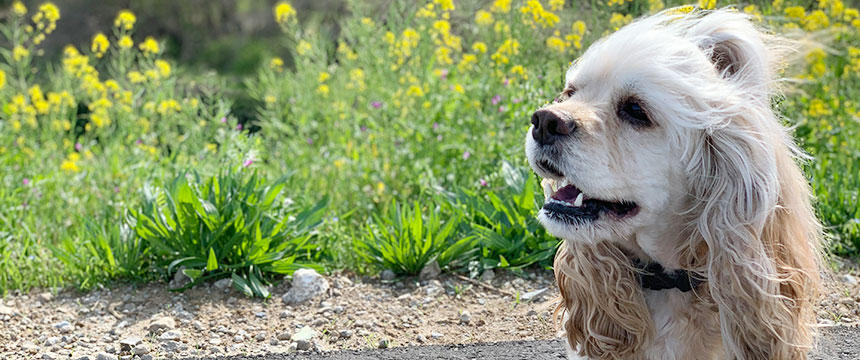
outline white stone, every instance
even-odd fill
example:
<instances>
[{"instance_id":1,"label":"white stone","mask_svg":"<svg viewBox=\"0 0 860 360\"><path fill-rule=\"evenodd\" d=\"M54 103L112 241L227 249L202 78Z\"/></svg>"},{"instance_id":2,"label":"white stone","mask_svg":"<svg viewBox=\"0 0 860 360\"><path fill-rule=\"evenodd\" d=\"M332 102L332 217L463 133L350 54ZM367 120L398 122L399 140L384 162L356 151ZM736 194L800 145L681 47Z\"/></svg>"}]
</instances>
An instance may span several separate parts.
<instances>
[{"instance_id":1,"label":"white stone","mask_svg":"<svg viewBox=\"0 0 860 360\"><path fill-rule=\"evenodd\" d=\"M281 299L288 304L298 304L303 303L313 298L323 294L329 289L329 282L321 275L312 269L298 269L293 275L292 286L286 294Z\"/></svg>"}]
</instances>

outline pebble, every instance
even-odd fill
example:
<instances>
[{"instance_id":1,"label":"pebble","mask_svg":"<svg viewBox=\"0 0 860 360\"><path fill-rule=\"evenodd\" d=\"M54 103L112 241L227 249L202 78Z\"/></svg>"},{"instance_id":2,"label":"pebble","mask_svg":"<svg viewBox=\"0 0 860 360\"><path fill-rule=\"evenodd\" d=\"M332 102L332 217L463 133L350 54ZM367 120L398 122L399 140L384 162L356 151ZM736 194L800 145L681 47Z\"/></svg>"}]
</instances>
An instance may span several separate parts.
<instances>
[{"instance_id":1,"label":"pebble","mask_svg":"<svg viewBox=\"0 0 860 360\"><path fill-rule=\"evenodd\" d=\"M344 329L339 332L339 336L344 339L347 339L352 337L353 335L353 331L348 329Z\"/></svg>"},{"instance_id":2,"label":"pebble","mask_svg":"<svg viewBox=\"0 0 860 360\"><path fill-rule=\"evenodd\" d=\"M283 331L277 335L277 340L284 341L290 340L292 336L292 334L288 331Z\"/></svg>"},{"instance_id":3,"label":"pebble","mask_svg":"<svg viewBox=\"0 0 860 360\"><path fill-rule=\"evenodd\" d=\"M96 360L118 360L118 357L115 355L110 354L106 353L100 353L96 355Z\"/></svg>"},{"instance_id":4,"label":"pebble","mask_svg":"<svg viewBox=\"0 0 860 360\"><path fill-rule=\"evenodd\" d=\"M441 272L440 266L436 260L428 263L422 268L419 274L419 280L429 280L437 278Z\"/></svg>"},{"instance_id":5,"label":"pebble","mask_svg":"<svg viewBox=\"0 0 860 360\"><path fill-rule=\"evenodd\" d=\"M46 360L55 360L57 356L51 353L44 353L41 358L41 359Z\"/></svg>"},{"instance_id":6,"label":"pebble","mask_svg":"<svg viewBox=\"0 0 860 360\"><path fill-rule=\"evenodd\" d=\"M443 337L443 334L442 334L438 332L432 332L430 335L431 338L434 339L439 339Z\"/></svg>"},{"instance_id":7,"label":"pebble","mask_svg":"<svg viewBox=\"0 0 860 360\"><path fill-rule=\"evenodd\" d=\"M313 328L306 326L300 329L294 334L292 336L292 340L296 341L305 340L310 340L316 336L316 333Z\"/></svg>"},{"instance_id":8,"label":"pebble","mask_svg":"<svg viewBox=\"0 0 860 360\"><path fill-rule=\"evenodd\" d=\"M73 329L72 325L67 321L61 321L61 322L54 324L53 327L57 329L60 333L68 333L72 331Z\"/></svg>"},{"instance_id":9,"label":"pebble","mask_svg":"<svg viewBox=\"0 0 860 360\"><path fill-rule=\"evenodd\" d=\"M546 288L547 287L540 289L528 292L523 294L520 298L523 301L527 301L536 300L538 299L550 289Z\"/></svg>"},{"instance_id":10,"label":"pebble","mask_svg":"<svg viewBox=\"0 0 860 360\"><path fill-rule=\"evenodd\" d=\"M140 337L130 336L132 337L127 337L119 341L120 347L121 352L126 352L131 351L131 349L143 341ZM113 353L112 349L107 352Z\"/></svg>"},{"instance_id":11,"label":"pebble","mask_svg":"<svg viewBox=\"0 0 860 360\"><path fill-rule=\"evenodd\" d=\"M229 289L232 285L232 279L228 278L224 278L214 282L213 285L216 289L223 290Z\"/></svg>"},{"instance_id":12,"label":"pebble","mask_svg":"<svg viewBox=\"0 0 860 360\"><path fill-rule=\"evenodd\" d=\"M432 297L441 294L444 290L441 283L437 280L433 280L429 281L425 288L425 291L427 295Z\"/></svg>"},{"instance_id":13,"label":"pebble","mask_svg":"<svg viewBox=\"0 0 860 360\"><path fill-rule=\"evenodd\" d=\"M40 294L39 293L38 298L43 302L50 302L53 298L53 294L52 294L49 292L44 292Z\"/></svg>"},{"instance_id":14,"label":"pebble","mask_svg":"<svg viewBox=\"0 0 860 360\"><path fill-rule=\"evenodd\" d=\"M173 341L180 340L182 336L181 332L178 330L168 330L161 334L158 338L159 340L164 341Z\"/></svg>"},{"instance_id":15,"label":"pebble","mask_svg":"<svg viewBox=\"0 0 860 360\"><path fill-rule=\"evenodd\" d=\"M491 282L495 277L495 273L493 269L487 269L482 273L480 279L485 282Z\"/></svg>"},{"instance_id":16,"label":"pebble","mask_svg":"<svg viewBox=\"0 0 860 360\"><path fill-rule=\"evenodd\" d=\"M281 298L285 303L294 305L306 302L313 298L323 294L329 289L329 282L321 275L312 269L298 269L293 275L292 286L286 294Z\"/></svg>"},{"instance_id":17,"label":"pebble","mask_svg":"<svg viewBox=\"0 0 860 360\"><path fill-rule=\"evenodd\" d=\"M11 316L15 314L15 309L12 308L4 305L0 305L0 315L2 315Z\"/></svg>"},{"instance_id":18,"label":"pebble","mask_svg":"<svg viewBox=\"0 0 860 360\"><path fill-rule=\"evenodd\" d=\"M386 269L380 273L380 278L384 281L392 281L396 279L396 274L391 270Z\"/></svg>"},{"instance_id":19,"label":"pebble","mask_svg":"<svg viewBox=\"0 0 860 360\"><path fill-rule=\"evenodd\" d=\"M471 321L471 314L467 311L463 310L465 311L462 311L459 317L460 323L468 325Z\"/></svg>"},{"instance_id":20,"label":"pebble","mask_svg":"<svg viewBox=\"0 0 860 360\"><path fill-rule=\"evenodd\" d=\"M298 340L294 343L296 344L296 349L298 350L305 351L310 349L311 347L311 342L306 340Z\"/></svg>"},{"instance_id":21,"label":"pebble","mask_svg":"<svg viewBox=\"0 0 860 360\"><path fill-rule=\"evenodd\" d=\"M424 335L419 334L418 336L417 334L416 340L420 343L424 343L428 340L427 339Z\"/></svg>"},{"instance_id":22,"label":"pebble","mask_svg":"<svg viewBox=\"0 0 860 360\"><path fill-rule=\"evenodd\" d=\"M279 315L280 318L283 319L287 318L293 315L292 314L289 310L283 310Z\"/></svg>"},{"instance_id":23,"label":"pebble","mask_svg":"<svg viewBox=\"0 0 860 360\"><path fill-rule=\"evenodd\" d=\"M131 352L134 355L140 355L147 354L151 351L148 345L144 343L141 343L134 347Z\"/></svg>"},{"instance_id":24,"label":"pebble","mask_svg":"<svg viewBox=\"0 0 860 360\"><path fill-rule=\"evenodd\" d=\"M233 342L238 343L240 343L244 341L244 337L241 335L235 335L233 338Z\"/></svg>"},{"instance_id":25,"label":"pebble","mask_svg":"<svg viewBox=\"0 0 860 360\"><path fill-rule=\"evenodd\" d=\"M159 318L150 323L148 329L152 334L159 330L169 330L175 328L176 324L175 320L172 317L166 316Z\"/></svg>"},{"instance_id":26,"label":"pebble","mask_svg":"<svg viewBox=\"0 0 860 360\"><path fill-rule=\"evenodd\" d=\"M279 344L279 340L275 338L272 338L269 342L270 345L275 346Z\"/></svg>"},{"instance_id":27,"label":"pebble","mask_svg":"<svg viewBox=\"0 0 860 360\"><path fill-rule=\"evenodd\" d=\"M220 338L210 338L209 343L216 346L221 344L221 342Z\"/></svg>"},{"instance_id":28,"label":"pebble","mask_svg":"<svg viewBox=\"0 0 860 360\"><path fill-rule=\"evenodd\" d=\"M378 348L383 349L387 349L389 346L389 340L387 339L380 339L379 343L378 344Z\"/></svg>"},{"instance_id":29,"label":"pebble","mask_svg":"<svg viewBox=\"0 0 860 360\"><path fill-rule=\"evenodd\" d=\"M264 332L260 332L262 333L258 333L254 338L258 341L264 341L266 338L266 333Z\"/></svg>"}]
</instances>

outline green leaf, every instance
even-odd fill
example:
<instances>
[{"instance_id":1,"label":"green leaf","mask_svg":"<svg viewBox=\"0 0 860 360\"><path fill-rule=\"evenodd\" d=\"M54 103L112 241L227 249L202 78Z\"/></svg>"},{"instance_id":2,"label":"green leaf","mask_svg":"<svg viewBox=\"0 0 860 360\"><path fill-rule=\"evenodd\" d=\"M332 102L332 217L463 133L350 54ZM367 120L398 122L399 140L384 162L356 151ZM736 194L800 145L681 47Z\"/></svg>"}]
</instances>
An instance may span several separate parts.
<instances>
[{"instance_id":1,"label":"green leaf","mask_svg":"<svg viewBox=\"0 0 860 360\"><path fill-rule=\"evenodd\" d=\"M213 271L217 269L218 269L218 263L214 250L210 246L209 250L209 254L207 262L206 269L208 271Z\"/></svg>"},{"instance_id":2,"label":"green leaf","mask_svg":"<svg viewBox=\"0 0 860 360\"><path fill-rule=\"evenodd\" d=\"M232 273L231 277L234 288L246 295L250 297L253 296L253 292L247 281L240 276L235 273Z\"/></svg>"}]
</instances>

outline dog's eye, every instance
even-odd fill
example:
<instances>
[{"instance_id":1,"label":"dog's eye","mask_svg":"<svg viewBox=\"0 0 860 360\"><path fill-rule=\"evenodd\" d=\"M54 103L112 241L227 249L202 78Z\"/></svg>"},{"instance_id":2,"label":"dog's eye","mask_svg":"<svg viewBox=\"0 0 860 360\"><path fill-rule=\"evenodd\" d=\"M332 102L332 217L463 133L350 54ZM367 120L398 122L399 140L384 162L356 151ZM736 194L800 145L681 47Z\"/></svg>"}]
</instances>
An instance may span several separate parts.
<instances>
[{"instance_id":1,"label":"dog's eye","mask_svg":"<svg viewBox=\"0 0 860 360\"><path fill-rule=\"evenodd\" d=\"M634 99L627 99L620 104L618 112L619 117L635 126L644 127L652 126L650 119L638 100Z\"/></svg>"},{"instance_id":2,"label":"dog's eye","mask_svg":"<svg viewBox=\"0 0 860 360\"><path fill-rule=\"evenodd\" d=\"M567 88L559 94L553 101L555 103L559 103L569 98L575 93L575 89L571 88Z\"/></svg>"}]
</instances>

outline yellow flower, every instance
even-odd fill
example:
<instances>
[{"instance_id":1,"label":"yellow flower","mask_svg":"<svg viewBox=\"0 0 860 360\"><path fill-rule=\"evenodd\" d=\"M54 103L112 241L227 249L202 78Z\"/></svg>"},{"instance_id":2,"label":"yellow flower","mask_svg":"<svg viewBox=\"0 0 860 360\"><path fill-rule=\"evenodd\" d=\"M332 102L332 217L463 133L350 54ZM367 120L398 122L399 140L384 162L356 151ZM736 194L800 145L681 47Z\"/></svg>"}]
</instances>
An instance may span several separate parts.
<instances>
[{"instance_id":1,"label":"yellow flower","mask_svg":"<svg viewBox=\"0 0 860 360\"><path fill-rule=\"evenodd\" d=\"M331 77L331 75L327 72L320 72L318 76L318 82L321 83L325 82L325 81Z\"/></svg>"},{"instance_id":2,"label":"yellow flower","mask_svg":"<svg viewBox=\"0 0 860 360\"><path fill-rule=\"evenodd\" d=\"M519 52L519 42L514 39L507 39L497 50L494 54L491 55L491 59L498 64L507 64L509 61L509 56L517 55Z\"/></svg>"},{"instance_id":3,"label":"yellow flower","mask_svg":"<svg viewBox=\"0 0 860 360\"><path fill-rule=\"evenodd\" d=\"M662 0L648 0L649 8L649 12L654 13L659 11L662 10L665 6Z\"/></svg>"},{"instance_id":4,"label":"yellow flower","mask_svg":"<svg viewBox=\"0 0 860 360\"><path fill-rule=\"evenodd\" d=\"M143 74L138 71L132 71L128 72L127 77L130 82L134 84L141 83L146 81L146 78Z\"/></svg>"},{"instance_id":5,"label":"yellow flower","mask_svg":"<svg viewBox=\"0 0 860 360\"><path fill-rule=\"evenodd\" d=\"M367 17L363 17L361 20L361 24L369 28L371 28L375 27L375 23L372 19Z\"/></svg>"},{"instance_id":6,"label":"yellow flower","mask_svg":"<svg viewBox=\"0 0 860 360\"><path fill-rule=\"evenodd\" d=\"M453 0L434 0L434 3L438 4L443 11L451 11L455 9L454 5Z\"/></svg>"},{"instance_id":7,"label":"yellow flower","mask_svg":"<svg viewBox=\"0 0 860 360\"><path fill-rule=\"evenodd\" d=\"M524 6L520 7L520 12L525 15L529 15L530 13L533 22L539 24L543 27L546 28L554 27L560 20L558 16L550 11L546 11L538 0L528 0Z\"/></svg>"},{"instance_id":8,"label":"yellow flower","mask_svg":"<svg viewBox=\"0 0 860 360\"><path fill-rule=\"evenodd\" d=\"M626 2L624 1L633 1L631 0L608 0L607 3L608 6L622 5Z\"/></svg>"},{"instance_id":9,"label":"yellow flower","mask_svg":"<svg viewBox=\"0 0 860 360\"><path fill-rule=\"evenodd\" d=\"M814 31L819 29L826 28L830 26L829 20L827 16L823 11L819 10L815 10L806 17L804 21L805 29L809 31Z\"/></svg>"},{"instance_id":10,"label":"yellow flower","mask_svg":"<svg viewBox=\"0 0 860 360\"><path fill-rule=\"evenodd\" d=\"M716 0L699 0L698 4L700 8L705 9L712 9L716 8Z\"/></svg>"},{"instance_id":11,"label":"yellow flower","mask_svg":"<svg viewBox=\"0 0 860 360\"><path fill-rule=\"evenodd\" d=\"M772 4L773 9L778 10L782 8L784 1L785 0L773 0Z\"/></svg>"},{"instance_id":12,"label":"yellow flower","mask_svg":"<svg viewBox=\"0 0 860 360\"><path fill-rule=\"evenodd\" d=\"M120 48L124 49L128 49L132 47L133 46L133 42L130 36L126 35L124 35L119 39L118 43L117 43Z\"/></svg>"},{"instance_id":13,"label":"yellow flower","mask_svg":"<svg viewBox=\"0 0 860 360\"><path fill-rule=\"evenodd\" d=\"M472 50L479 53L486 53L487 49L487 45L485 43L481 42L474 42L472 46Z\"/></svg>"},{"instance_id":14,"label":"yellow flower","mask_svg":"<svg viewBox=\"0 0 860 360\"><path fill-rule=\"evenodd\" d=\"M159 75L163 78L166 78L170 76L171 72L171 68L170 64L166 61L158 59L154 63L155 66L158 70Z\"/></svg>"},{"instance_id":15,"label":"yellow flower","mask_svg":"<svg viewBox=\"0 0 860 360\"><path fill-rule=\"evenodd\" d=\"M13 60L17 62L18 61L20 61L26 57L29 56L30 52L29 50L20 45L18 45L13 48Z\"/></svg>"},{"instance_id":16,"label":"yellow flower","mask_svg":"<svg viewBox=\"0 0 860 360\"><path fill-rule=\"evenodd\" d=\"M784 12L788 18L795 20L802 20L805 16L805 10L803 7L799 6L792 6L794 7L789 7L784 10Z\"/></svg>"},{"instance_id":17,"label":"yellow flower","mask_svg":"<svg viewBox=\"0 0 860 360\"><path fill-rule=\"evenodd\" d=\"M61 164L59 169L70 172L77 172L81 169L77 166L77 162L80 158L80 155L77 153L70 153L65 160Z\"/></svg>"},{"instance_id":18,"label":"yellow flower","mask_svg":"<svg viewBox=\"0 0 860 360\"><path fill-rule=\"evenodd\" d=\"M549 0L549 5L551 10L554 11L558 11L563 9L565 2L565 0Z\"/></svg>"},{"instance_id":19,"label":"yellow flower","mask_svg":"<svg viewBox=\"0 0 860 360\"><path fill-rule=\"evenodd\" d=\"M1 89L5 86L6 80L6 74L1 68L0 71L0 89Z\"/></svg>"},{"instance_id":20,"label":"yellow flower","mask_svg":"<svg viewBox=\"0 0 860 360\"><path fill-rule=\"evenodd\" d=\"M107 50L109 46L109 42L106 36L102 33L97 33L93 38L91 46L91 51L95 54L97 58L101 58Z\"/></svg>"},{"instance_id":21,"label":"yellow flower","mask_svg":"<svg viewBox=\"0 0 860 360\"><path fill-rule=\"evenodd\" d=\"M490 10L493 12L498 13L507 13L510 11L511 5L511 0L495 0Z\"/></svg>"},{"instance_id":22,"label":"yellow flower","mask_svg":"<svg viewBox=\"0 0 860 360\"><path fill-rule=\"evenodd\" d=\"M162 115L164 115L181 111L181 107L177 101L172 99L168 99L170 100L165 100L160 102L158 106L157 112Z\"/></svg>"},{"instance_id":23,"label":"yellow flower","mask_svg":"<svg viewBox=\"0 0 860 360\"><path fill-rule=\"evenodd\" d=\"M310 52L312 48L310 43L306 42L308 41L301 40L298 44L296 48L296 51L298 55L302 56Z\"/></svg>"},{"instance_id":24,"label":"yellow flower","mask_svg":"<svg viewBox=\"0 0 860 360\"><path fill-rule=\"evenodd\" d=\"M350 71L349 76L351 81L356 83L363 82L365 78L365 72L360 68L355 68Z\"/></svg>"},{"instance_id":25,"label":"yellow flower","mask_svg":"<svg viewBox=\"0 0 860 360\"><path fill-rule=\"evenodd\" d=\"M160 50L159 44L154 38L150 37L146 37L144 41L139 44L139 49L143 52L149 54L157 54Z\"/></svg>"},{"instance_id":26,"label":"yellow flower","mask_svg":"<svg viewBox=\"0 0 860 360\"><path fill-rule=\"evenodd\" d=\"M317 87L316 92L319 94L324 96L329 94L330 90L329 86L325 84L321 84Z\"/></svg>"},{"instance_id":27,"label":"yellow flower","mask_svg":"<svg viewBox=\"0 0 860 360\"><path fill-rule=\"evenodd\" d=\"M518 75L524 80L528 79L528 76L526 75L524 67L521 65L515 65L515 66L511 68L510 73L514 75Z\"/></svg>"},{"instance_id":28,"label":"yellow flower","mask_svg":"<svg viewBox=\"0 0 860 360\"><path fill-rule=\"evenodd\" d=\"M25 5L20 1L15 1L12 6L12 10L14 14L18 16L22 16L26 15L27 11L27 9Z\"/></svg>"},{"instance_id":29,"label":"yellow flower","mask_svg":"<svg viewBox=\"0 0 860 360\"><path fill-rule=\"evenodd\" d=\"M121 10L117 15L114 21L114 26L126 30L131 30L136 22L136 17L131 11L127 10Z\"/></svg>"},{"instance_id":30,"label":"yellow flower","mask_svg":"<svg viewBox=\"0 0 860 360\"><path fill-rule=\"evenodd\" d=\"M462 94L466 91L465 90L462 85L458 84L455 84L452 88L452 90L458 93Z\"/></svg>"},{"instance_id":31,"label":"yellow flower","mask_svg":"<svg viewBox=\"0 0 860 360\"><path fill-rule=\"evenodd\" d=\"M419 9L416 13L416 17L421 18L436 18L436 14L434 10L435 7L433 3L428 3L423 7Z\"/></svg>"},{"instance_id":32,"label":"yellow flower","mask_svg":"<svg viewBox=\"0 0 860 360\"><path fill-rule=\"evenodd\" d=\"M610 26L616 31L628 23L632 21L632 15L628 14L627 15L623 15L619 13L613 13L610 19ZM680 11L684 10L680 8L676 8Z\"/></svg>"},{"instance_id":33,"label":"yellow flower","mask_svg":"<svg viewBox=\"0 0 860 360\"><path fill-rule=\"evenodd\" d=\"M473 65L477 63L477 56L473 54L463 54L463 55L459 64L458 65L458 70L462 72L469 70L470 70L474 67Z\"/></svg>"},{"instance_id":34,"label":"yellow flower","mask_svg":"<svg viewBox=\"0 0 860 360\"><path fill-rule=\"evenodd\" d=\"M492 24L494 21L491 13L487 11L482 10L478 10L475 15L475 23L481 26L486 26Z\"/></svg>"},{"instance_id":35,"label":"yellow flower","mask_svg":"<svg viewBox=\"0 0 860 360\"><path fill-rule=\"evenodd\" d=\"M275 5L274 10L274 14L276 22L280 24L284 24L296 17L296 12L292 5L285 1L281 1Z\"/></svg>"},{"instance_id":36,"label":"yellow flower","mask_svg":"<svg viewBox=\"0 0 860 360\"><path fill-rule=\"evenodd\" d=\"M50 23L55 23L60 18L60 14L59 10L55 4L51 2L47 2L40 5L39 10L40 16L45 17L43 18L49 22L49 27L51 26ZM50 30L45 32L51 32Z\"/></svg>"},{"instance_id":37,"label":"yellow flower","mask_svg":"<svg viewBox=\"0 0 860 360\"><path fill-rule=\"evenodd\" d=\"M564 52L567 46L567 45L564 40L556 36L552 36L546 39L546 46L549 48L559 52Z\"/></svg>"},{"instance_id":38,"label":"yellow flower","mask_svg":"<svg viewBox=\"0 0 860 360\"><path fill-rule=\"evenodd\" d=\"M436 59L439 64L449 65L453 63L453 59L451 57L451 49L444 47L437 47L434 53Z\"/></svg>"},{"instance_id":39,"label":"yellow flower","mask_svg":"<svg viewBox=\"0 0 860 360\"><path fill-rule=\"evenodd\" d=\"M412 85L407 89L406 94L408 95L416 97L422 97L424 94L422 88L416 85Z\"/></svg>"},{"instance_id":40,"label":"yellow flower","mask_svg":"<svg viewBox=\"0 0 860 360\"><path fill-rule=\"evenodd\" d=\"M276 57L272 58L269 65L271 69L278 71L282 71L283 69L284 62L283 61L280 57Z\"/></svg>"}]
</instances>

